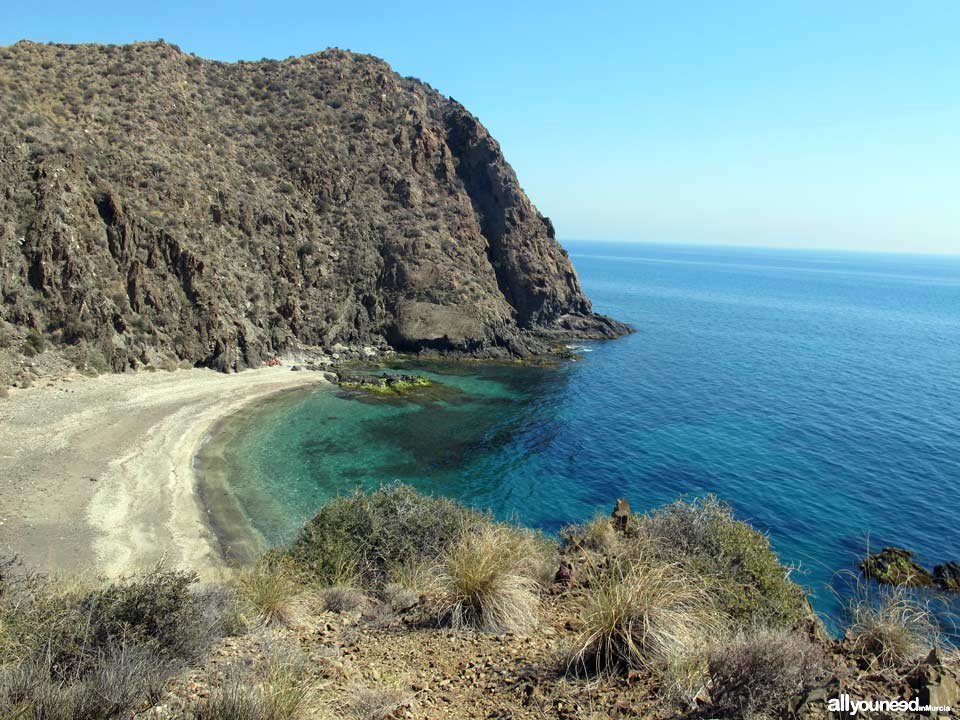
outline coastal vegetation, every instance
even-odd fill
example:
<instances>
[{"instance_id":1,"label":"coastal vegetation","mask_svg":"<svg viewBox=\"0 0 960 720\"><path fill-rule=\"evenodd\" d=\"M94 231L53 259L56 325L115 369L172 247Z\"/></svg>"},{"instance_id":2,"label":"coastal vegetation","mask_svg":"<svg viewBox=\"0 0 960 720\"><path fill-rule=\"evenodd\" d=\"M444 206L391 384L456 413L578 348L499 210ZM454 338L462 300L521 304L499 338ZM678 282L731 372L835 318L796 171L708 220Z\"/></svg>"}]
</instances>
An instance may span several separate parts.
<instances>
[{"instance_id":1,"label":"coastal vegetation","mask_svg":"<svg viewBox=\"0 0 960 720\"><path fill-rule=\"evenodd\" d=\"M734 517L729 507L714 498L678 501L646 515L633 514L622 500L614 514L564 529L559 542L443 498L428 497L400 484L338 498L325 505L289 545L271 550L254 566L236 571L219 583L200 583L195 575L158 566L148 573L107 582L38 575L7 561L0 569L0 717L45 719L158 718L285 720L312 717L398 718L407 717L721 717L726 718L823 717L826 700L842 692L922 693L942 699L959 677L956 658L944 647L932 618L902 586L858 598L851 604L851 624L842 640L830 638L762 534Z\"/></svg>"}]
</instances>

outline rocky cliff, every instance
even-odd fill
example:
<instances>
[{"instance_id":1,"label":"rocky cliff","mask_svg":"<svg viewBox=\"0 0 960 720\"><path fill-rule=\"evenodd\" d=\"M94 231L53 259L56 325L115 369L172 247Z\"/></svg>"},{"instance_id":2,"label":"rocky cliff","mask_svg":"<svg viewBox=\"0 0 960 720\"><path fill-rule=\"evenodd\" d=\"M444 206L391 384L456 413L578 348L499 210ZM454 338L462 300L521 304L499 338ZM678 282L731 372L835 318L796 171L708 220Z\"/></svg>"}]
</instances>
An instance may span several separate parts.
<instances>
[{"instance_id":1,"label":"rocky cliff","mask_svg":"<svg viewBox=\"0 0 960 720\"><path fill-rule=\"evenodd\" d=\"M263 359L301 345L364 344L477 356L522 356L540 351L559 337L609 338L630 329L591 311L566 252L556 242L553 227L525 195L495 140L469 111L418 80L398 76L381 59L335 50L279 61L223 63L200 59L162 42L122 46L18 44L0 49L0 292L3 298L0 346L27 354L51 347L78 364L99 364L118 370L164 359L230 370L259 364Z\"/></svg>"}]
</instances>

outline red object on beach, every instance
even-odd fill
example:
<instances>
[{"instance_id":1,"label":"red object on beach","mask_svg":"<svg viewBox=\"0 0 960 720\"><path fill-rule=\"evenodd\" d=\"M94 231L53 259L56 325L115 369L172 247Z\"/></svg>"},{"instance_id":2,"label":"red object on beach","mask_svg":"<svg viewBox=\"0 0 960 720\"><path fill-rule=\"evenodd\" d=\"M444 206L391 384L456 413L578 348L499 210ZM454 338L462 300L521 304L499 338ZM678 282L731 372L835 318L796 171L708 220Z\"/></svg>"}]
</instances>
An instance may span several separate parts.
<instances>
[{"instance_id":1,"label":"red object on beach","mask_svg":"<svg viewBox=\"0 0 960 720\"><path fill-rule=\"evenodd\" d=\"M279 357L274 357L267 360L266 365L272 367L281 365L281 361Z\"/></svg>"}]
</instances>

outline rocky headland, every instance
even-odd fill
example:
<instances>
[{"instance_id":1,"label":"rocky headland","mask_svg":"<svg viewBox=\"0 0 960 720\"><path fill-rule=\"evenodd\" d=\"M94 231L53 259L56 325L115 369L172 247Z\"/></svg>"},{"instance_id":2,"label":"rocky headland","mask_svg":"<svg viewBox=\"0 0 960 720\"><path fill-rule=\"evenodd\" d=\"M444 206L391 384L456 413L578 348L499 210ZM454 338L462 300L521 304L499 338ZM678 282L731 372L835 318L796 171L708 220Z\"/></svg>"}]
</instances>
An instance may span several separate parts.
<instances>
[{"instance_id":1,"label":"rocky headland","mask_svg":"<svg viewBox=\"0 0 960 720\"><path fill-rule=\"evenodd\" d=\"M220 63L189 55L162 41L121 46L39 44L24 41L0 50L0 385L21 384L59 364L96 372L145 367L203 366L225 371L242 369L305 346L329 348L337 344L476 357L520 357L543 352L560 338L614 338L630 329L592 311L567 254L556 241L553 224L528 199L496 141L468 110L417 79L401 77L378 58L335 50L278 61Z\"/></svg>"}]
</instances>

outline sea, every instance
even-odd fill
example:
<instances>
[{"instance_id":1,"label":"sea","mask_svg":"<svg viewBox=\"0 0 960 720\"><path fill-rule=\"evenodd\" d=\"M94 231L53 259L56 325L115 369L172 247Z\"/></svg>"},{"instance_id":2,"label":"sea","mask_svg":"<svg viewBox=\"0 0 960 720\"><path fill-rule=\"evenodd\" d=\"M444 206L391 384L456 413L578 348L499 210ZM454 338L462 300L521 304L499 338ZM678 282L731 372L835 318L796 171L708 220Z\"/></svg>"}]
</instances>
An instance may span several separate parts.
<instances>
[{"instance_id":1,"label":"sea","mask_svg":"<svg viewBox=\"0 0 960 720\"><path fill-rule=\"evenodd\" d=\"M810 589L813 606L836 626L849 592L846 580L866 551L892 545L908 548L928 567L960 557L960 257L644 244L565 242L594 310L631 324L636 333L614 341L570 343L577 359L555 364L399 362L392 370L427 374L437 385L408 399L386 399L325 387L283 395L221 425L199 460L220 483L210 492L235 528L253 529L261 545L287 542L324 502L338 495L400 481L551 533L609 510L620 496L640 513L676 500L714 494L765 535L793 578Z\"/></svg>"}]
</instances>

